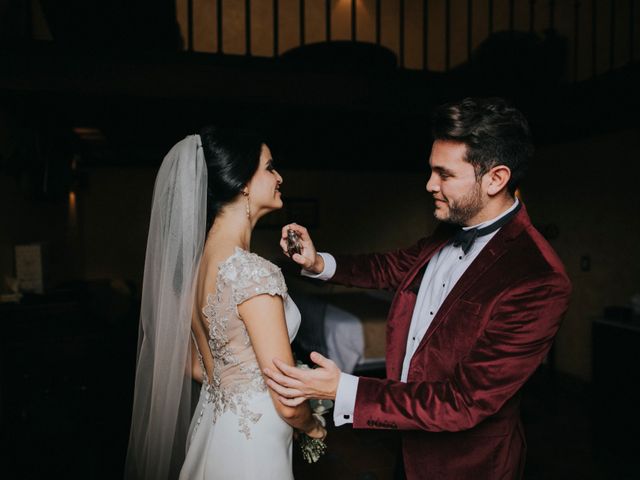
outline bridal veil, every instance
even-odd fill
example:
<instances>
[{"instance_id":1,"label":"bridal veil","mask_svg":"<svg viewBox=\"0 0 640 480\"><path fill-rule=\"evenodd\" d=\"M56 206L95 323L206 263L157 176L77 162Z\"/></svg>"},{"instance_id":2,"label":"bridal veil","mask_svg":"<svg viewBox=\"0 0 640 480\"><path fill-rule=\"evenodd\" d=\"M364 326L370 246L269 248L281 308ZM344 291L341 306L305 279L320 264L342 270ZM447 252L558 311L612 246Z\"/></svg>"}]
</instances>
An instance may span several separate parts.
<instances>
[{"instance_id":1,"label":"bridal veil","mask_svg":"<svg viewBox=\"0 0 640 480\"><path fill-rule=\"evenodd\" d=\"M191 416L191 388L190 331L194 297L193 286L204 243L206 227L207 171L199 135L191 135L176 144L164 158L155 182L144 271L134 395L130 436L125 469L125 479L176 479L184 459L187 434Z\"/></svg>"}]
</instances>

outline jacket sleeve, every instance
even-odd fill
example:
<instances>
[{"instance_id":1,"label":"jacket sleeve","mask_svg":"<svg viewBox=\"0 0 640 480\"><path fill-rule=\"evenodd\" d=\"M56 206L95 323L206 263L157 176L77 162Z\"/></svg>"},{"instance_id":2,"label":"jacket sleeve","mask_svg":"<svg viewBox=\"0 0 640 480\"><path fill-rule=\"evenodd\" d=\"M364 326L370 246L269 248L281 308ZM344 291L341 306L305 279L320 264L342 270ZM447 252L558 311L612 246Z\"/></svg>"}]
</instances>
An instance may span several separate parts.
<instances>
[{"instance_id":1,"label":"jacket sleeve","mask_svg":"<svg viewBox=\"0 0 640 480\"><path fill-rule=\"evenodd\" d=\"M440 382L404 382L360 377L353 420L355 428L396 428L405 430L448 431L454 432L472 428L501 409L508 400L513 397L540 364L549 350L563 314L567 308L571 286L564 274L552 273L543 278L529 279L504 292L494 305L485 330L465 357L456 366L450 378Z\"/></svg>"},{"instance_id":2,"label":"jacket sleeve","mask_svg":"<svg viewBox=\"0 0 640 480\"><path fill-rule=\"evenodd\" d=\"M418 257L429 242L430 238L423 238L410 247L386 253L378 253L359 255L335 255L337 265L336 272L330 281L338 284L363 288L392 290L396 289L405 277L406 273L415 263Z\"/></svg>"}]
</instances>

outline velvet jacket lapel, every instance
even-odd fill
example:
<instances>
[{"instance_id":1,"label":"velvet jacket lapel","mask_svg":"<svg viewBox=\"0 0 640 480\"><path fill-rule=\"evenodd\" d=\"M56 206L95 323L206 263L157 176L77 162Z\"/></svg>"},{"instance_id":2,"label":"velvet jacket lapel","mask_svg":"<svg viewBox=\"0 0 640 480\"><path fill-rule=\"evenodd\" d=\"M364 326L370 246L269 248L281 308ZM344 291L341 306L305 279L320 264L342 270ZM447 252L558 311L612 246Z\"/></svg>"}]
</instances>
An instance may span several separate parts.
<instances>
[{"instance_id":1,"label":"velvet jacket lapel","mask_svg":"<svg viewBox=\"0 0 640 480\"><path fill-rule=\"evenodd\" d=\"M388 315L386 344L387 344L386 358L387 368L387 377L391 379L400 379L402 365L406 350L406 343L412 315L415 307L418 290L428 262L440 249L444 247L455 232L449 225L441 224L434 233L431 242L423 251L411 270L409 270L402 284L398 289Z\"/></svg>"}]
</instances>

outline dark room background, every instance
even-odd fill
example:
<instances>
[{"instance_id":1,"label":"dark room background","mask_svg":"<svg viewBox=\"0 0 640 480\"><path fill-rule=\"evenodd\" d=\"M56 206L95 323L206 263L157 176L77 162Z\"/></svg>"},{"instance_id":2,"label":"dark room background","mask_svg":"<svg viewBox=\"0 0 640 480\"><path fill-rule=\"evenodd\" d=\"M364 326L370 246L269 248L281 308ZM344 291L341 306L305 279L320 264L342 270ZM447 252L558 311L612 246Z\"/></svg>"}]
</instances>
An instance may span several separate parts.
<instances>
[{"instance_id":1,"label":"dark room background","mask_svg":"<svg viewBox=\"0 0 640 480\"><path fill-rule=\"evenodd\" d=\"M179 0L97 1L0 0L0 277L3 293L10 294L15 270L15 246L36 243L44 246L45 287L41 299L24 298L49 309L61 298L72 304L78 291L92 300L69 311L84 329L65 331L63 313L27 313L34 328L18 325L23 314L15 305L0 311L4 333L0 398L4 451L14 458L7 464L26 470L12 478L37 478L38 469L24 460L44 439L33 440L40 423L74 436L68 422L44 421L58 405L67 413L70 407L55 396L56 388L78 391L72 402L91 402L102 411L115 401L121 425L98 422L113 445L109 455L120 456L126 448L128 402L146 238L154 178L163 156L175 142L208 123L249 126L265 132L284 180L283 193L290 206L255 229L251 249L281 265L286 263L278 247L279 221L308 221L319 249L335 252L385 251L410 244L436 227L426 187L430 149L429 116L434 105L471 95L507 97L530 118L537 152L520 194L533 221L562 258L574 286L571 304L555 342L551 364L556 388L565 389L589 421L589 462L596 454L598 419L593 416L603 389L614 388L627 434L638 433L638 417L628 389L638 379L640 336L630 298L640 293L640 120L640 2L632 0L477 0L345 0ZM56 435L48 431L43 463L75 476L74 460L60 461L75 444L54 447ZM80 462L96 466L91 478L116 478L123 459L96 453ZM532 467L528 478L628 478L619 476L567 477L570 466ZM601 344L595 336L594 321L605 318L630 326ZM620 384L598 383L597 374L616 379L622 370L629 377ZM597 364L596 347L615 363ZM61 381L50 369L69 369ZM65 363L46 357L64 351ZM635 461L621 452L622 463Z\"/></svg>"}]
</instances>

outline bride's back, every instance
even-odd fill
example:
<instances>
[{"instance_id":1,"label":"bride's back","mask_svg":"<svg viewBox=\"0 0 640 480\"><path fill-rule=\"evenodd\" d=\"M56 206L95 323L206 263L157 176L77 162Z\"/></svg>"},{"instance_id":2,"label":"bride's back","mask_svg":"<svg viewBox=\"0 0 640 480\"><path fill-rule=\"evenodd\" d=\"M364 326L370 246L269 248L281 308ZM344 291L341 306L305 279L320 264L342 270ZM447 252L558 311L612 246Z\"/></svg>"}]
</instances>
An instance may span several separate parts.
<instances>
[{"instance_id":1,"label":"bride's back","mask_svg":"<svg viewBox=\"0 0 640 480\"><path fill-rule=\"evenodd\" d=\"M201 360L207 383L220 386L226 389L251 384L253 388L262 389L264 384L247 329L239 315L237 305L254 294L258 289L279 292L286 289L279 270L273 264L258 256L237 247L231 252L205 254L202 259L196 282L195 293L195 302L192 321L192 332Z\"/></svg>"}]
</instances>

